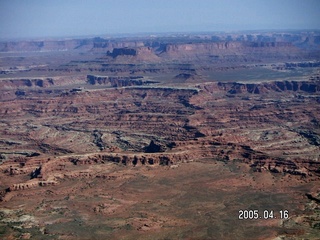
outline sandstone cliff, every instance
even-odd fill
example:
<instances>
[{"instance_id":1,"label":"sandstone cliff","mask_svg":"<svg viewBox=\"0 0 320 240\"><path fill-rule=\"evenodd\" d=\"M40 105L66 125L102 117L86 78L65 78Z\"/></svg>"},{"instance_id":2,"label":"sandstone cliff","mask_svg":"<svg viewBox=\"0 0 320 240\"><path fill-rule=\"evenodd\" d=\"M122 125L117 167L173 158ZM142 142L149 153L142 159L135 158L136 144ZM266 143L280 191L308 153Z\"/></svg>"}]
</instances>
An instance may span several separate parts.
<instances>
[{"instance_id":1,"label":"sandstone cliff","mask_svg":"<svg viewBox=\"0 0 320 240\"><path fill-rule=\"evenodd\" d=\"M256 94L272 92L273 91L278 92L287 91L291 91L295 92L300 91L311 93L316 93L320 91L320 81L273 81L275 82L255 83L236 83L238 82L230 83L225 83L219 82L218 87L232 94L243 93L251 93Z\"/></svg>"},{"instance_id":2,"label":"sandstone cliff","mask_svg":"<svg viewBox=\"0 0 320 240\"><path fill-rule=\"evenodd\" d=\"M181 44L168 44L160 55L161 57L165 58L174 59L193 58L198 57L202 58L204 57L211 58L213 57L218 59L222 57L227 56L234 58L244 58L244 56L247 58L275 58L292 56L296 56L302 54L298 48L287 42L272 42L268 43L260 42L242 42L232 41L230 42L199 43Z\"/></svg>"}]
</instances>

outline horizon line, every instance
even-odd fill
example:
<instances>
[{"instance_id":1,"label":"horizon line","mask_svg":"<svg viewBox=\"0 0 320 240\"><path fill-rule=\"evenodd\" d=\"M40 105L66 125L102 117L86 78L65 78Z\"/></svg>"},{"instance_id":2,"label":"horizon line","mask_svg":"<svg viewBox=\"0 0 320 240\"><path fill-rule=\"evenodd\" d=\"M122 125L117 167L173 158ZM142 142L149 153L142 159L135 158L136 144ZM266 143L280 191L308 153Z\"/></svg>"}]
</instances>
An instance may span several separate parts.
<instances>
[{"instance_id":1,"label":"horizon line","mask_svg":"<svg viewBox=\"0 0 320 240\"><path fill-rule=\"evenodd\" d=\"M219 30L213 31L215 30L191 31L172 31L164 32L166 31L153 32L155 31L149 32L139 32L107 33L94 34L76 35L47 36L23 37L3 37L5 38L0 37L0 42L11 41L34 41L57 40L64 40L96 38L101 37L99 38L104 38L117 39L129 37L137 38L148 37L152 37L149 35L160 35L154 37L170 37L168 35L174 35L172 34L182 35L213 34L226 34L249 33L259 33L282 32L315 32L319 31L320 33L320 29L314 28L295 28L297 29L290 28L285 29L258 29L236 30L224 30L226 31Z\"/></svg>"}]
</instances>

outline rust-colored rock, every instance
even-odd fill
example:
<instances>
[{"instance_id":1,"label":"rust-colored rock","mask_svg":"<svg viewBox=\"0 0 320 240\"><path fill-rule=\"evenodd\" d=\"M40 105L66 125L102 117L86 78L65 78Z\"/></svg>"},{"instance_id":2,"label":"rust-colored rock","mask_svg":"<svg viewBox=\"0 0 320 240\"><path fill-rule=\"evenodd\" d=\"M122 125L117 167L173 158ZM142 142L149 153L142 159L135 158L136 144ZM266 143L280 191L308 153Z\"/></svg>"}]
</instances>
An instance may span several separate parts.
<instances>
[{"instance_id":1,"label":"rust-colored rock","mask_svg":"<svg viewBox=\"0 0 320 240\"><path fill-rule=\"evenodd\" d=\"M214 36L181 36L169 38L106 39L100 38L56 41L52 40L0 43L0 52L12 51L24 57L7 57L6 52L0 60L0 237L5 225L5 238L22 238L105 239L158 238L178 238L202 239L237 238L249 239L253 234L243 229L259 229L256 238L290 238L294 235L303 238L311 238L317 234L319 189L320 101L319 55L317 36L315 32L296 35L292 33L235 34ZM236 221L238 210L252 208L271 211L279 218L260 221ZM289 219L279 219L281 210L289 210ZM30 55L21 51L32 51Z\"/></svg>"}]
</instances>

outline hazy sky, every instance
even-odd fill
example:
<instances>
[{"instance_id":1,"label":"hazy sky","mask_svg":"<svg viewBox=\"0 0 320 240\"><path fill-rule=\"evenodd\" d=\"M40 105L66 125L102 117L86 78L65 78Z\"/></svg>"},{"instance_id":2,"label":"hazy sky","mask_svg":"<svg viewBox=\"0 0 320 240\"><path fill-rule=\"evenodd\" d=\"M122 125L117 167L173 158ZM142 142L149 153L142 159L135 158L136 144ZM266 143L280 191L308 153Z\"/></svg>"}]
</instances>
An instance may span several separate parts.
<instances>
[{"instance_id":1,"label":"hazy sky","mask_svg":"<svg viewBox=\"0 0 320 240\"><path fill-rule=\"evenodd\" d=\"M88 35L105 35L117 33L156 32L216 31L247 30L272 29L320 29L320 0L200 0L72 0L0 0L0 38L23 38Z\"/></svg>"}]
</instances>

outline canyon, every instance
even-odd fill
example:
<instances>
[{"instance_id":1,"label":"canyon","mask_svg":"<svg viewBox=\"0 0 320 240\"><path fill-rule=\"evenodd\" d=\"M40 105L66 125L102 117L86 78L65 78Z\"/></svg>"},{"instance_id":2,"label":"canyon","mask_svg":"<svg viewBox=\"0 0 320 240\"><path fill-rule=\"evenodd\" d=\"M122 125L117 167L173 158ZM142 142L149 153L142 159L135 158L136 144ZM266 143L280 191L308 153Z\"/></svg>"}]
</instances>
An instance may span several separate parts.
<instances>
[{"instance_id":1,"label":"canyon","mask_svg":"<svg viewBox=\"0 0 320 240\"><path fill-rule=\"evenodd\" d=\"M149 239L270 239L317 238L320 224L319 212L320 190L320 32L258 32L248 33L150 36L107 39L99 37L85 39L17 41L0 43L0 234L3 239L101 239ZM279 219L238 220L240 209L253 209L275 211L289 210L289 219Z\"/></svg>"}]
</instances>

